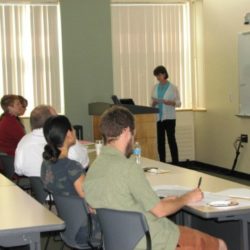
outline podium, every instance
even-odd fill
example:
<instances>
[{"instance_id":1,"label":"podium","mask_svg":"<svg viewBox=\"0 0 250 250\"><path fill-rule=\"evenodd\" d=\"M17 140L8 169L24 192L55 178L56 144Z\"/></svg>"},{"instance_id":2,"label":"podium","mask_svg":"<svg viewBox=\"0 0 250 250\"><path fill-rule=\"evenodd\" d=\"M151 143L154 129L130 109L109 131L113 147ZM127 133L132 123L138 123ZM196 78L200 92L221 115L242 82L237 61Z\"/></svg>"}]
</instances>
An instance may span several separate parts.
<instances>
[{"instance_id":1,"label":"podium","mask_svg":"<svg viewBox=\"0 0 250 250\"><path fill-rule=\"evenodd\" d=\"M150 107L144 106L124 104L121 104L121 106L126 107L130 112L134 114L135 120L135 129L136 127L135 141L139 142L142 148L142 156L151 159L158 160L157 150L157 146L156 121L156 116L159 109ZM107 109L114 105L109 103L99 102L94 103L89 103L89 113L92 117L93 138L96 140L101 139L101 135L99 129L99 125L101 114Z\"/></svg>"}]
</instances>

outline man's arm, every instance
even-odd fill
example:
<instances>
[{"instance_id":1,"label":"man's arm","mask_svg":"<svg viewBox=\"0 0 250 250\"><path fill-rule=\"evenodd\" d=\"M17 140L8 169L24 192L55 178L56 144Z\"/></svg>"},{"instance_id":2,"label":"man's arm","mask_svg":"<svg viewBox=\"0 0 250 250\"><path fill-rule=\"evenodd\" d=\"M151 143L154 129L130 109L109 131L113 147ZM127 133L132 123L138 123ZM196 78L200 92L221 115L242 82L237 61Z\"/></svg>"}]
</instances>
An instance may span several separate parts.
<instances>
[{"instance_id":1,"label":"man's arm","mask_svg":"<svg viewBox=\"0 0 250 250\"><path fill-rule=\"evenodd\" d=\"M17 147L15 152L14 163L15 173L19 175L23 175L24 173L22 168L23 166L22 148L19 146L20 142L19 143Z\"/></svg>"},{"instance_id":2,"label":"man's arm","mask_svg":"<svg viewBox=\"0 0 250 250\"><path fill-rule=\"evenodd\" d=\"M199 201L203 198L203 194L199 188L197 188L179 197L172 197L163 199L159 201L160 202L156 204L156 206L149 211L157 217L164 217L172 214L176 212L182 208L184 206L190 203Z\"/></svg>"}]
</instances>

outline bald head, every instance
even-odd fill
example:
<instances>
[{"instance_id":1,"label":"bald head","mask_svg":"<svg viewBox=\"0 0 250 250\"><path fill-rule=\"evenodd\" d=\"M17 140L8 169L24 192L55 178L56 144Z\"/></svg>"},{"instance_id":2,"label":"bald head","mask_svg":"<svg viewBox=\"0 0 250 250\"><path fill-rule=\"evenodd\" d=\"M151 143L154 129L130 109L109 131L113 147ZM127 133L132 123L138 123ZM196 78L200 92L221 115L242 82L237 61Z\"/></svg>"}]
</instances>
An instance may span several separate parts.
<instances>
[{"instance_id":1,"label":"bald head","mask_svg":"<svg viewBox=\"0 0 250 250\"><path fill-rule=\"evenodd\" d=\"M46 105L40 105L38 106L32 110L30 117L30 121L31 129L33 130L35 129L42 128L45 122L49 117L57 115L56 111L55 110L52 106Z\"/></svg>"}]
</instances>

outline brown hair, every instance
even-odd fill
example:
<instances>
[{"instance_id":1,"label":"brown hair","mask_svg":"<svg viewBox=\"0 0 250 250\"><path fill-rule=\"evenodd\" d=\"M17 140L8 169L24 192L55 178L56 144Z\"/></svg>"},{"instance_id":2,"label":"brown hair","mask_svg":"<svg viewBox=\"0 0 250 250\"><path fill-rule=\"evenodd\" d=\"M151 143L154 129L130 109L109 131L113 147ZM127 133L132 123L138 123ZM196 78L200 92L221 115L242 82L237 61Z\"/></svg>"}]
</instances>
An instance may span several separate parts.
<instances>
[{"instance_id":1,"label":"brown hair","mask_svg":"<svg viewBox=\"0 0 250 250\"><path fill-rule=\"evenodd\" d=\"M13 105L13 104L15 100L19 100L19 97L17 95L11 94L7 94L9 95L4 95L1 99L1 106L4 112L4 113L8 112L8 107L12 105Z\"/></svg>"},{"instance_id":2,"label":"brown hair","mask_svg":"<svg viewBox=\"0 0 250 250\"><path fill-rule=\"evenodd\" d=\"M20 95L18 95L18 98L20 102L24 109L25 108L28 106L28 100L22 96Z\"/></svg>"},{"instance_id":3,"label":"brown hair","mask_svg":"<svg viewBox=\"0 0 250 250\"><path fill-rule=\"evenodd\" d=\"M134 118L132 113L127 109L121 106L120 106L115 105L108 109L102 114L100 124L100 131L103 137L104 141L105 145L106 144L114 140L120 135L121 135L124 129L129 127L131 132L133 133L135 126Z\"/></svg>"}]
</instances>

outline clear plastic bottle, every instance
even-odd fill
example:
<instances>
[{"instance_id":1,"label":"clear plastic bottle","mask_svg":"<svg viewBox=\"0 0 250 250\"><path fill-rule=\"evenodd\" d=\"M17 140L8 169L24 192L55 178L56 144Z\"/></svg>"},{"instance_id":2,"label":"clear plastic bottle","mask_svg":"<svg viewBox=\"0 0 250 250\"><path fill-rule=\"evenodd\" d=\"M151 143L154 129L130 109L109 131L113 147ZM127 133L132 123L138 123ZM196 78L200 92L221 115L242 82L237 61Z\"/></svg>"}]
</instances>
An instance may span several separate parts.
<instances>
[{"instance_id":1,"label":"clear plastic bottle","mask_svg":"<svg viewBox=\"0 0 250 250\"><path fill-rule=\"evenodd\" d=\"M134 146L133 153L135 156L136 163L139 164L141 163L141 147L139 143L140 142L135 142Z\"/></svg>"}]
</instances>

